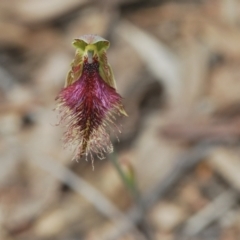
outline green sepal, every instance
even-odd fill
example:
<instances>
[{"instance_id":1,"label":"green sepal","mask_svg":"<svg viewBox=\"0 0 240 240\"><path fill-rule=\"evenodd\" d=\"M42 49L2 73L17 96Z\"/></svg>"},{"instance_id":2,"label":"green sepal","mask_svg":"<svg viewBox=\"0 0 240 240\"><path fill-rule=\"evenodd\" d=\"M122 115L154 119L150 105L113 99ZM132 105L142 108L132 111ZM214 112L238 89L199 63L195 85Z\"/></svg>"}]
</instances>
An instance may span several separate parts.
<instances>
[{"instance_id":1,"label":"green sepal","mask_svg":"<svg viewBox=\"0 0 240 240\"><path fill-rule=\"evenodd\" d=\"M74 41L72 43L73 46L78 49L82 51L80 52L84 52L84 51L87 45L87 43L80 39L74 39Z\"/></svg>"}]
</instances>

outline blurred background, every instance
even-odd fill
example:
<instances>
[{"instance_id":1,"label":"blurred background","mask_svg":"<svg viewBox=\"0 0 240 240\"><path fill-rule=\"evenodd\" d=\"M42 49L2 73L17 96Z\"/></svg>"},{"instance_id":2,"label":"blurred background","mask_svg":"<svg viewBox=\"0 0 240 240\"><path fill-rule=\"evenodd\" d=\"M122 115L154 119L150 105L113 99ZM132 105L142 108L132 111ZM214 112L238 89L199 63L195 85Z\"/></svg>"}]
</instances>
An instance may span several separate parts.
<instances>
[{"instance_id":1,"label":"blurred background","mask_svg":"<svg viewBox=\"0 0 240 240\"><path fill-rule=\"evenodd\" d=\"M90 240L109 239L132 240L138 239L161 240L235 240L240 239L240 204L239 200L240 182L240 0L234 0L46 0L0 0L0 7L0 240ZM97 34L111 41L108 57L114 71L119 93L124 97L124 104L129 117L117 120L122 127L119 143L113 135L115 153L102 160L96 159L94 172L90 163L83 160L78 162L72 161L73 149L64 149L61 138L65 127L56 126L58 113L54 112L55 98L62 87L74 53L71 43L74 38L91 33ZM138 194L132 195L124 185L111 160L117 160L126 173L134 172L134 187Z\"/></svg>"}]
</instances>

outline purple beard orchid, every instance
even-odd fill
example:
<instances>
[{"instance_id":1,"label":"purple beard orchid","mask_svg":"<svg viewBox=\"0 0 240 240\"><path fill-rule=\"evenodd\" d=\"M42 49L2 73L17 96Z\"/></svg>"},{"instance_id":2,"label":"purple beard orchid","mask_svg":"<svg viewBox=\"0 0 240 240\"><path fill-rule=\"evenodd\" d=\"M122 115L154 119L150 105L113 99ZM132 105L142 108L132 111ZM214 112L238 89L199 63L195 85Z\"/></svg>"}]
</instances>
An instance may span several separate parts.
<instances>
[{"instance_id":1,"label":"purple beard orchid","mask_svg":"<svg viewBox=\"0 0 240 240\"><path fill-rule=\"evenodd\" d=\"M90 156L93 164L93 153L102 159L108 153L112 152L113 148L108 131L110 126L118 128L114 123L116 115L127 115L121 102L122 98L116 91L115 87L115 82L111 68L107 61L106 50L109 46L108 41L96 35L86 35L74 40L73 44L76 48L76 53L66 80L65 86L60 92L56 99L58 103L57 108L60 112L61 118L59 123L66 125L67 127L64 137L65 144L74 145L76 148L74 159L79 159L84 156L87 158Z\"/></svg>"}]
</instances>

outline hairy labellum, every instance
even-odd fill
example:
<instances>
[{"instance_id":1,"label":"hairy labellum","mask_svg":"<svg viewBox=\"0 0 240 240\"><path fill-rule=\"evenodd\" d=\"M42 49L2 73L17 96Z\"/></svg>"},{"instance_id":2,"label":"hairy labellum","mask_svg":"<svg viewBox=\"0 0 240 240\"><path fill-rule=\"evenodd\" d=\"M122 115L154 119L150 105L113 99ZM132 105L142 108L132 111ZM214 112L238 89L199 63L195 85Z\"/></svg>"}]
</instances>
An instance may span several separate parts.
<instances>
[{"instance_id":1,"label":"hairy labellum","mask_svg":"<svg viewBox=\"0 0 240 240\"><path fill-rule=\"evenodd\" d=\"M89 36L93 39L99 36L91 35L86 35L82 37L86 51L77 51L75 60L69 73L65 87L62 89L57 98L58 104L58 108L61 114L61 118L60 123L66 124L67 127L64 138L66 143L77 147L76 148L75 159L90 155L93 161L93 152L100 158L104 157L105 153L109 153L113 151L113 149L108 132L110 126L118 127L114 124L115 119L115 115L126 115L121 102L121 97L114 88L115 84L110 67L106 60L105 48L93 47L96 45L86 43L86 37ZM104 40L100 37L101 41L95 42L98 44Z\"/></svg>"}]
</instances>

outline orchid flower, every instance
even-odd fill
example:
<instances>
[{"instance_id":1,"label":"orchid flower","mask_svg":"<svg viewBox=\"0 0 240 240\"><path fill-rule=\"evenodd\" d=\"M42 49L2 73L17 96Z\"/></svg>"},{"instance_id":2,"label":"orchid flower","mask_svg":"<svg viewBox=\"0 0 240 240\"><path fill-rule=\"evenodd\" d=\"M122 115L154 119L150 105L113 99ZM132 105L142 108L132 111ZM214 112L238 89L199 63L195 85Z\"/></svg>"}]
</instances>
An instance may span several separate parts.
<instances>
[{"instance_id":1,"label":"orchid flower","mask_svg":"<svg viewBox=\"0 0 240 240\"><path fill-rule=\"evenodd\" d=\"M74 159L78 160L84 156L88 159L90 155L93 164L94 154L101 158L114 150L110 139L109 132L110 128L117 128L115 123L116 115L123 115L127 116L122 104L122 97L116 91L116 85L111 67L108 62L106 52L110 45L109 41L96 35L85 35L74 40L73 45L76 49L75 57L71 64L71 68L67 76L64 87L56 98L59 111L61 116L60 120L60 124L66 125L66 130L64 134L64 143L75 147L75 152Z\"/></svg>"}]
</instances>

